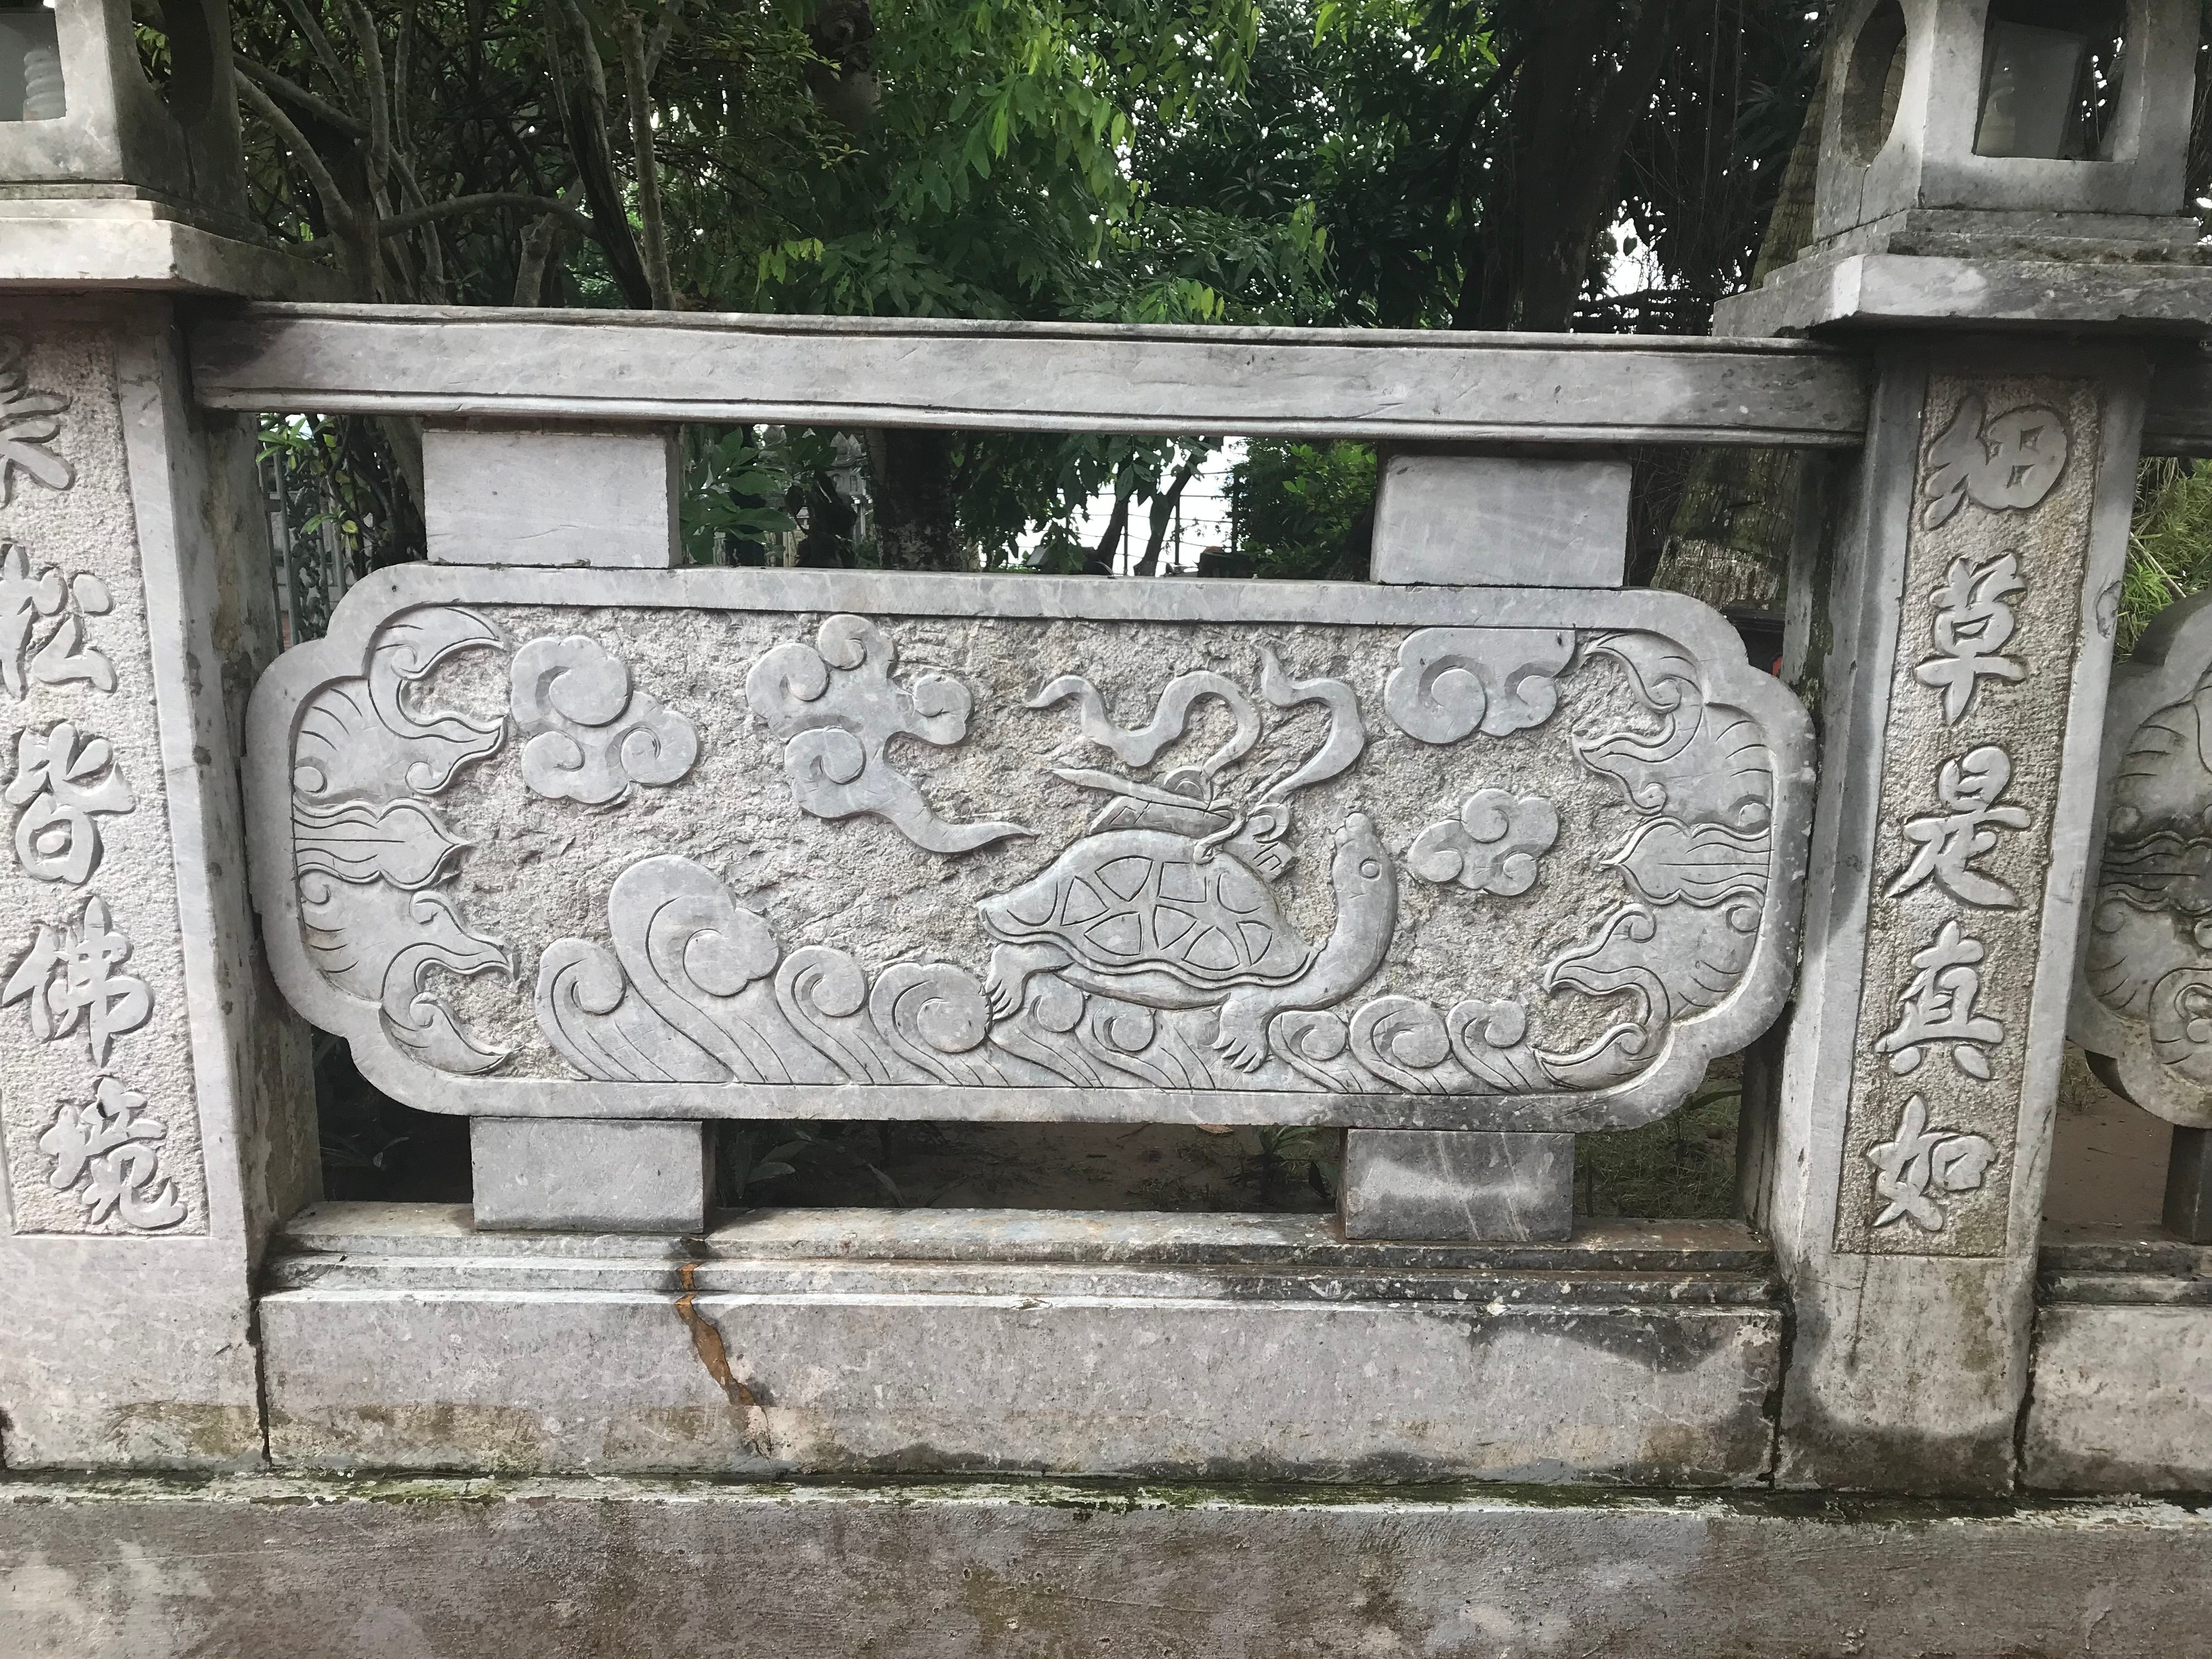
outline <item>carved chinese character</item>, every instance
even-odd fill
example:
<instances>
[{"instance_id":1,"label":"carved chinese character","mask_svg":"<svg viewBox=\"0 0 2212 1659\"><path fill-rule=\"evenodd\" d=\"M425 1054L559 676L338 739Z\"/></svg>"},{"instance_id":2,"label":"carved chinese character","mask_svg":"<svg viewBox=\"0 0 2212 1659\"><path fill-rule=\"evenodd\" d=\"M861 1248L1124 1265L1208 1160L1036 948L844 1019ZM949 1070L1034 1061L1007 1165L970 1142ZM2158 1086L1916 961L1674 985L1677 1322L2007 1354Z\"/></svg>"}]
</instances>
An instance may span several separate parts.
<instances>
[{"instance_id":1,"label":"carved chinese character","mask_svg":"<svg viewBox=\"0 0 2212 1659\"><path fill-rule=\"evenodd\" d=\"M1866 1158L1876 1167L1875 1191L1887 1204L1871 1224L1877 1230L1906 1218L1926 1232L1942 1231L1948 1217L1930 1193L1934 1191L1963 1194L1982 1188L1997 1149L1984 1136L1928 1128L1929 1112L1924 1097L1915 1093L1908 1102L1894 1138L1869 1150Z\"/></svg>"},{"instance_id":2,"label":"carved chinese character","mask_svg":"<svg viewBox=\"0 0 2212 1659\"><path fill-rule=\"evenodd\" d=\"M67 489L74 481L73 466L49 447L62 433L60 413L69 406L66 397L37 391L29 386L27 346L20 337L0 334L0 507L11 501L15 475L19 471L49 489Z\"/></svg>"},{"instance_id":3,"label":"carved chinese character","mask_svg":"<svg viewBox=\"0 0 2212 1659\"><path fill-rule=\"evenodd\" d=\"M1886 890L1888 897L1902 896L1932 878L1954 896L1967 903L1987 908L2019 908L2020 897L2008 883L1973 867L1975 861L1996 848L1998 830L2023 830L2033 822L2029 810L2001 799L2011 780L2011 763L2002 749L1984 744L1943 763L1937 779L1938 799L1948 811L1908 820L1902 827L1903 838L1916 848L1912 859Z\"/></svg>"},{"instance_id":4,"label":"carved chinese character","mask_svg":"<svg viewBox=\"0 0 2212 1659\"><path fill-rule=\"evenodd\" d=\"M17 736L17 775L4 793L7 803L26 807L15 829L15 848L23 869L36 879L76 884L85 882L97 866L103 848L94 814L114 815L133 811L137 804L133 791L115 764L110 744L99 737L81 739L74 724L62 721L43 734L27 729Z\"/></svg>"},{"instance_id":5,"label":"carved chinese character","mask_svg":"<svg viewBox=\"0 0 2212 1659\"><path fill-rule=\"evenodd\" d=\"M1976 1012L1982 978L1978 967L1986 954L1982 942L1965 934L1957 920L1947 920L1929 945L1911 958L1917 973L1901 997L1899 1024L1876 1042L1876 1051L1889 1055L1892 1072L1902 1076L1917 1069L1929 1046L1949 1044L1954 1062L1962 1073L1985 1080L1992 1074L1986 1046L2002 1042L2005 1033L2002 1023Z\"/></svg>"},{"instance_id":6,"label":"carved chinese character","mask_svg":"<svg viewBox=\"0 0 2212 1659\"><path fill-rule=\"evenodd\" d=\"M1919 664L1914 676L1922 684L1942 690L1946 722L1954 724L1973 708L1982 678L2012 684L2023 679L2027 669L2019 662L2001 653L2015 632L2015 617L2008 599L2026 591L2016 555L2007 551L1978 562L1964 556L1953 561L1944 586L1936 591L1933 636L1939 654Z\"/></svg>"},{"instance_id":7,"label":"carved chinese character","mask_svg":"<svg viewBox=\"0 0 2212 1659\"><path fill-rule=\"evenodd\" d=\"M1969 500L1990 510L2029 510L2039 505L2059 480L2069 458L2070 444L2063 418L2053 409L2030 404L1985 421L1985 403L1979 395L1964 397L1949 424L1930 444L1927 452L1928 476L1923 492L1928 501L1923 520L1928 529L1939 528L1954 516Z\"/></svg>"},{"instance_id":8,"label":"carved chinese character","mask_svg":"<svg viewBox=\"0 0 2212 1659\"><path fill-rule=\"evenodd\" d=\"M105 615L113 605L106 585L90 573L80 573L65 586L59 569L49 564L33 570L26 550L18 543L0 544L0 684L18 701L27 693L26 656L33 633L41 618L61 618L28 660L28 679L52 685L83 681L103 691L112 691L118 684L112 666L102 652L87 644L83 616Z\"/></svg>"},{"instance_id":9,"label":"carved chinese character","mask_svg":"<svg viewBox=\"0 0 2212 1659\"><path fill-rule=\"evenodd\" d=\"M150 988L140 979L114 971L131 955L131 941L112 924L106 902L95 896L88 902L79 922L58 927L40 923L33 943L0 990L0 1006L26 1000L33 1033L42 1041L52 1042L68 1036L83 1025L93 1063L104 1066L113 1038L142 1027L151 1016L153 1000Z\"/></svg>"},{"instance_id":10,"label":"carved chinese character","mask_svg":"<svg viewBox=\"0 0 2212 1659\"><path fill-rule=\"evenodd\" d=\"M167 1134L165 1124L143 1115L147 1098L110 1076L99 1079L94 1101L82 1105L64 1104L37 1145L56 1160L49 1182L56 1191L75 1192L94 1224L118 1215L127 1226L148 1231L161 1231L182 1222L189 1212L173 1182L162 1175L157 1147Z\"/></svg>"}]
</instances>

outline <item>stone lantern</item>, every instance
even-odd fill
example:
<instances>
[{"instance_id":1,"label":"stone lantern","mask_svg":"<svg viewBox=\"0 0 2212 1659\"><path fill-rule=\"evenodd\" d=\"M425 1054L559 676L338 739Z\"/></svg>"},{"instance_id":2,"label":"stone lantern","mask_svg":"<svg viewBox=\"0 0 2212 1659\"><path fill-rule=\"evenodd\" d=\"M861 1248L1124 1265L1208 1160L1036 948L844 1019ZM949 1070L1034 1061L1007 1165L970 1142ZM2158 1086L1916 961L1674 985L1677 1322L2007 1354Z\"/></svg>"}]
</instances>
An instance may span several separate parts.
<instances>
[{"instance_id":1,"label":"stone lantern","mask_svg":"<svg viewBox=\"0 0 2212 1659\"><path fill-rule=\"evenodd\" d=\"M228 20L222 0L159 0L158 25L134 26L131 0L54 0L47 5L0 0L0 212L10 217L180 219L237 235L246 230L243 162L231 70Z\"/></svg>"},{"instance_id":2,"label":"stone lantern","mask_svg":"<svg viewBox=\"0 0 2212 1659\"><path fill-rule=\"evenodd\" d=\"M2013 252L2015 257L2175 258L2196 239L2194 222L2181 220L2199 8L2183 0L1856 0L1842 18L1831 52L1814 232L1823 247L1919 253Z\"/></svg>"},{"instance_id":3,"label":"stone lantern","mask_svg":"<svg viewBox=\"0 0 2212 1659\"><path fill-rule=\"evenodd\" d=\"M1717 312L1717 331L1738 334L1796 332L1847 323L2057 321L2054 303L2077 325L2194 328L2207 319L2197 227L2185 197L2201 15L2197 0L1851 0L1838 18L1828 54L1812 246ZM2054 265L2074 267L2054 293Z\"/></svg>"}]
</instances>

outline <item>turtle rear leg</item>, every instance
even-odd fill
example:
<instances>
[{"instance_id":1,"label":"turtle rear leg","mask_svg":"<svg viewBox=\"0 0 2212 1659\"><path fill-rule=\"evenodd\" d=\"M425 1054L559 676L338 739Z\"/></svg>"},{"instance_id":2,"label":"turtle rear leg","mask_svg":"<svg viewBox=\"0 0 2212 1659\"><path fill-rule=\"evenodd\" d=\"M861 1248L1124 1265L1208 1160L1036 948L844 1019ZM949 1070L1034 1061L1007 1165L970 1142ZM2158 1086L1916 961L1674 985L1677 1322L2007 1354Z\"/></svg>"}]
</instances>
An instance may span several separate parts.
<instances>
[{"instance_id":1,"label":"turtle rear leg","mask_svg":"<svg viewBox=\"0 0 2212 1659\"><path fill-rule=\"evenodd\" d=\"M1007 1018L1018 1012L1023 1003L1027 981L1034 975L1068 965L1069 957L1059 945L1046 941L1018 945L1000 943L992 951L983 991L994 1018Z\"/></svg>"}]
</instances>

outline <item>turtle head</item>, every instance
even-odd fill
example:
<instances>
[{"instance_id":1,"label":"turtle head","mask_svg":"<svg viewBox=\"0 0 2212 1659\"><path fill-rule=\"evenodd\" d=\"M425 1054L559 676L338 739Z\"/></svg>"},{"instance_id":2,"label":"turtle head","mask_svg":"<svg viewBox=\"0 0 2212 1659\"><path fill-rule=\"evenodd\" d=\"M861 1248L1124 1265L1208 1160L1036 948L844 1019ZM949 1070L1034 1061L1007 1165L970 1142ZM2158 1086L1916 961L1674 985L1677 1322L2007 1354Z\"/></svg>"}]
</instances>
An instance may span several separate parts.
<instances>
[{"instance_id":1,"label":"turtle head","mask_svg":"<svg viewBox=\"0 0 2212 1659\"><path fill-rule=\"evenodd\" d=\"M1365 812L1356 810L1349 813L1334 836L1334 853L1332 863L1332 884L1340 893L1387 885L1395 888L1391 861L1372 819Z\"/></svg>"}]
</instances>

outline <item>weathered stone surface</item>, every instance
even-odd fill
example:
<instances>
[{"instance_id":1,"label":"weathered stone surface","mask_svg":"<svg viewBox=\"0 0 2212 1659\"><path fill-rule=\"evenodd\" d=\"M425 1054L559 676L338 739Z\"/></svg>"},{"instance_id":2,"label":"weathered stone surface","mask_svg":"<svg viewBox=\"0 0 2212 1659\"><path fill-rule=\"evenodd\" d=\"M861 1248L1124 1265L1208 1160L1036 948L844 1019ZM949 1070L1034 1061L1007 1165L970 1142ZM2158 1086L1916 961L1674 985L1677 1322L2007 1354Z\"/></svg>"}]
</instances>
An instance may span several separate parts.
<instances>
[{"instance_id":1,"label":"weathered stone surface","mask_svg":"<svg viewBox=\"0 0 2212 1659\"><path fill-rule=\"evenodd\" d=\"M423 568L384 574L353 589L329 639L292 653L256 694L253 773L260 898L281 984L390 1093L431 1109L513 1116L993 1116L1571 1129L1633 1124L1674 1108L1704 1071L1770 1020L1785 988L1807 793L1808 723L1714 613L1674 595L848 575L729 571L533 573Z\"/></svg>"},{"instance_id":2,"label":"weathered stone surface","mask_svg":"<svg viewBox=\"0 0 2212 1659\"><path fill-rule=\"evenodd\" d=\"M471 1124L474 1224L489 1229L544 1228L619 1232L694 1233L706 1226L711 1185L706 1127L702 1123L678 1121L477 1118Z\"/></svg>"},{"instance_id":3,"label":"weathered stone surface","mask_svg":"<svg viewBox=\"0 0 2212 1659\"><path fill-rule=\"evenodd\" d=\"M1533 1242L1567 1238L1573 1224L1574 1136L1554 1134L1353 1129L1348 1132L1340 1190L1340 1211L1346 1236L1353 1238L1455 1239Z\"/></svg>"},{"instance_id":4,"label":"weathered stone surface","mask_svg":"<svg viewBox=\"0 0 2212 1659\"><path fill-rule=\"evenodd\" d=\"M520 1652L601 1659L857 1654L915 1659L1042 1659L1133 1652L1183 1659L1360 1659L1382 1652L1561 1659L1639 1653L1826 1659L1841 1653L1976 1656L2083 1653L2158 1659L2197 1651L2212 1618L2212 1524L2193 1510L2159 1503L2051 1503L1957 1510L1930 1504L1745 1498L1660 1500L1420 1491L1253 1490L1005 1483L863 1489L568 1480L337 1481L260 1478L198 1485L0 1482L0 1650L24 1659L180 1659L214 1652L252 1659L503 1659Z\"/></svg>"},{"instance_id":5,"label":"weathered stone surface","mask_svg":"<svg viewBox=\"0 0 2212 1659\"><path fill-rule=\"evenodd\" d=\"M969 429L1243 434L1383 441L1615 443L1644 441L1852 447L1864 433L1864 365L1822 348L1785 343L1488 334L1442 331L1311 330L664 313L550 313L535 309L317 307L235 310L203 319L195 331L195 391L211 407L277 411L373 410L445 417L942 426Z\"/></svg>"},{"instance_id":6,"label":"weathered stone surface","mask_svg":"<svg viewBox=\"0 0 2212 1659\"><path fill-rule=\"evenodd\" d=\"M1984 122L1988 7L1984 0L1856 0L1835 16L1830 43L1814 217L1814 235L1825 239L1892 214L1917 208L2096 214L2125 218L2178 214L2184 209L2192 74L2201 19L2186 4L2140 3L2129 8L2127 67L2114 89L2107 146L2093 159L2057 159L2059 134ZM2034 101L2024 96L2005 105L2025 118Z\"/></svg>"},{"instance_id":7,"label":"weathered stone surface","mask_svg":"<svg viewBox=\"0 0 2212 1659\"><path fill-rule=\"evenodd\" d=\"M1403 455L1393 457L1385 468L1376 501L1370 576L1387 583L1618 588L1625 578L1632 467L1626 462Z\"/></svg>"},{"instance_id":8,"label":"weathered stone surface","mask_svg":"<svg viewBox=\"0 0 2212 1659\"><path fill-rule=\"evenodd\" d=\"M2021 1481L2029 1488L2081 1492L2200 1492L2212 1488L2212 1306L2083 1305L2068 1303L2044 1306L2037 1318L2033 1379L2021 1439Z\"/></svg>"},{"instance_id":9,"label":"weathered stone surface","mask_svg":"<svg viewBox=\"0 0 2212 1659\"><path fill-rule=\"evenodd\" d=\"M8 1465L236 1465L261 1456L248 1283L266 1228L313 1193L313 1133L295 1113L307 1086L304 1036L259 972L244 890L243 835L234 762L246 690L275 642L262 509L251 484L252 432L191 416L166 305L52 302L15 295L0 306L0 745L9 777L0 884L20 928L0 958L0 1158L1 1273L10 1290L0 1354L0 1406Z\"/></svg>"},{"instance_id":10,"label":"weathered stone surface","mask_svg":"<svg viewBox=\"0 0 2212 1659\"><path fill-rule=\"evenodd\" d=\"M1772 272L1760 288L1722 301L1715 309L1716 333L1746 337L1800 334L1828 328L2022 327L2054 324L2087 330L2200 336L2212 330L2212 270L2199 265L2063 263L2058 261L1972 259L1889 254L1812 256Z\"/></svg>"},{"instance_id":11,"label":"weathered stone surface","mask_svg":"<svg viewBox=\"0 0 2212 1659\"><path fill-rule=\"evenodd\" d=\"M675 432L646 428L604 429L431 425L423 434L424 516L429 557L447 563L666 568L678 562L678 496L682 465Z\"/></svg>"},{"instance_id":12,"label":"weathered stone surface","mask_svg":"<svg viewBox=\"0 0 2212 1659\"><path fill-rule=\"evenodd\" d=\"M2033 1267L2087 849L2113 590L2122 568L2132 502L2140 392L2120 361L2011 350L1936 358L1899 346L1890 352L1855 520L1827 596L1832 644L1809 668L1821 678L1828 745L1808 893L1805 952L1759 1220L1770 1229L1797 1306L1791 1377L1784 1393L1780 1477L1788 1483L2002 1491L2011 1480L2014 1421L2026 1379Z\"/></svg>"},{"instance_id":13,"label":"weathered stone surface","mask_svg":"<svg viewBox=\"0 0 2212 1659\"><path fill-rule=\"evenodd\" d=\"M291 1466L756 1474L1040 1470L1068 1474L1635 1480L1671 1485L1747 1485L1765 1472L1782 1329L1763 1263L1738 1256L1686 1267L1679 1249L1638 1249L1624 1237L1526 1249L1368 1246L1328 1242L1316 1223L1267 1218L1262 1240L1227 1217L769 1217L769 1254L751 1255L750 1218L736 1217L710 1236L650 1246L637 1239L473 1235L458 1213L434 1223L392 1207L331 1206L271 1262L261 1314L271 1455ZM1106 1241L1089 1245L1000 1259L1002 1237L1044 1224Z\"/></svg>"},{"instance_id":14,"label":"weathered stone surface","mask_svg":"<svg viewBox=\"0 0 2212 1659\"><path fill-rule=\"evenodd\" d=\"M2106 1076L2118 1092L2174 1124L2201 1129L2212 1126L2212 1044L2203 1026L2212 995L2212 906L2195 874L2212 854L2206 831L2212 790L2212 596L2199 596L2169 607L2144 634L2129 661L2115 668L2106 719L2100 794L2100 857L2082 962L2069 1023L2069 1035L2090 1053L2105 1058Z\"/></svg>"}]
</instances>

